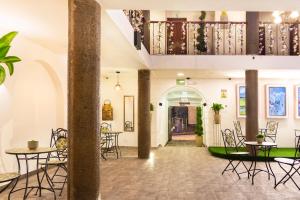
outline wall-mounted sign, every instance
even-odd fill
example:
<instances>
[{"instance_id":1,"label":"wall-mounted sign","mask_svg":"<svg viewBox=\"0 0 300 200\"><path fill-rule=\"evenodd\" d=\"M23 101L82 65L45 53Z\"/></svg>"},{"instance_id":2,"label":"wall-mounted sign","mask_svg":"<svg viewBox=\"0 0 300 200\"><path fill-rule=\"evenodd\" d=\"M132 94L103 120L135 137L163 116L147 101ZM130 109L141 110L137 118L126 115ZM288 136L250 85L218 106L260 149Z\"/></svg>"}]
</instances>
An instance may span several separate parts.
<instances>
[{"instance_id":1,"label":"wall-mounted sign","mask_svg":"<svg viewBox=\"0 0 300 200\"><path fill-rule=\"evenodd\" d=\"M227 98L227 89L221 89L221 98Z\"/></svg>"},{"instance_id":2,"label":"wall-mounted sign","mask_svg":"<svg viewBox=\"0 0 300 200\"><path fill-rule=\"evenodd\" d=\"M176 79L176 85L184 86L185 84L185 79Z\"/></svg>"}]
</instances>

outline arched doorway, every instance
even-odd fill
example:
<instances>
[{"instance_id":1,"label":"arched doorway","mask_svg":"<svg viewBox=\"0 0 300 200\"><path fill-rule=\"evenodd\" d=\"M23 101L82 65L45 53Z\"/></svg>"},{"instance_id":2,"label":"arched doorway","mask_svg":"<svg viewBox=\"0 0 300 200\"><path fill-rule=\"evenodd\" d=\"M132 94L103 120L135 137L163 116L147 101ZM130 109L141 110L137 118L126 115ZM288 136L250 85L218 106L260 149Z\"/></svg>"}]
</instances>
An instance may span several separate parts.
<instances>
[{"instance_id":1,"label":"arched doorway","mask_svg":"<svg viewBox=\"0 0 300 200\"><path fill-rule=\"evenodd\" d=\"M196 113L196 107L200 106L203 107L203 122L205 133L206 131L206 123L208 114L206 106L206 100L204 96L200 91L195 88L188 86L175 86L165 91L161 96L158 103L160 108L158 109L156 119L157 130L159 130L157 133L157 143L163 145L173 140L186 141L193 141L195 137ZM206 140L204 135L204 144Z\"/></svg>"}]
</instances>

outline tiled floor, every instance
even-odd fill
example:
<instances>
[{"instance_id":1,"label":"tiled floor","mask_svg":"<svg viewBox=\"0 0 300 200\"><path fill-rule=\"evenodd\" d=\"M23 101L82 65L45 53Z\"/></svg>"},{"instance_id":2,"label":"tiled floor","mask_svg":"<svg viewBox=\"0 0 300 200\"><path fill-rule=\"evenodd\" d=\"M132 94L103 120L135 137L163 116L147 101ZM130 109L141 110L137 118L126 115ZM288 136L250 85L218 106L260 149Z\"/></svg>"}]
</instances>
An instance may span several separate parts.
<instances>
[{"instance_id":1,"label":"tiled floor","mask_svg":"<svg viewBox=\"0 0 300 200\"><path fill-rule=\"evenodd\" d=\"M102 161L101 168L101 195L103 200L220 200L279 200L295 200L300 199L300 193L292 183L288 183L284 186L280 185L277 190L273 190L273 179L268 180L266 174L260 174L255 177L255 184L251 186L251 182L244 175L240 181L234 173L228 172L222 176L221 173L228 161L210 156L206 148L188 147L173 147L171 146L158 149L153 151L149 160L140 160L136 158L136 149L126 149L123 153L123 158L118 160L114 159L110 159L106 161ZM275 162L271 164L276 173L278 178L282 176L281 171ZM7 199L6 194L2 194L0 199ZM40 198L41 199L53 199L52 196ZM66 193L64 191L64 197L60 199L65 199ZM262 162L258 166L263 167ZM296 178L299 183L300 178ZM32 197L31 199L40 199Z\"/></svg>"}]
</instances>

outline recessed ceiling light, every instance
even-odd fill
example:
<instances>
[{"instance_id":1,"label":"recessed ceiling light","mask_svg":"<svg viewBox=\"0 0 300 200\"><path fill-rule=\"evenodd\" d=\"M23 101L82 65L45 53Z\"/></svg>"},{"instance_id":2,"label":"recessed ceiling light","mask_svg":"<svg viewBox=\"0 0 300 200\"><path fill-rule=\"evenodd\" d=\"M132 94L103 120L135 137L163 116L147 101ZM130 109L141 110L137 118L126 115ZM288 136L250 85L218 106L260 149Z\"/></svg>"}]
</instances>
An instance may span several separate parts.
<instances>
[{"instance_id":1,"label":"recessed ceiling light","mask_svg":"<svg viewBox=\"0 0 300 200\"><path fill-rule=\"evenodd\" d=\"M279 24L282 22L282 18L279 16L277 16L276 18L275 16L274 23Z\"/></svg>"},{"instance_id":2,"label":"recessed ceiling light","mask_svg":"<svg viewBox=\"0 0 300 200\"><path fill-rule=\"evenodd\" d=\"M181 77L184 76L184 73L177 73L177 76Z\"/></svg>"}]
</instances>

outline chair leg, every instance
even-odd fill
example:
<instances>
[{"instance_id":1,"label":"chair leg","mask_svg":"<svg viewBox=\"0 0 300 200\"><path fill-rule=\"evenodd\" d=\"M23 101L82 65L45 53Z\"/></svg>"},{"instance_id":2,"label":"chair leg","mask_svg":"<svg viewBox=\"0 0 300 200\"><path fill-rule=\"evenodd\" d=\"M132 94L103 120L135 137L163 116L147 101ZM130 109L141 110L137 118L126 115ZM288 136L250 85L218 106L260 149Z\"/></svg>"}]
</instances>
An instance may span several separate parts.
<instances>
[{"instance_id":1,"label":"chair leg","mask_svg":"<svg viewBox=\"0 0 300 200\"><path fill-rule=\"evenodd\" d=\"M281 183L289 176L291 176L288 174L292 171L293 167L291 165L291 169L288 171L279 163L278 163L281 169L286 173L282 179L278 182L277 183L274 187L275 190L277 186ZM287 181L289 179L288 177Z\"/></svg>"}]
</instances>

